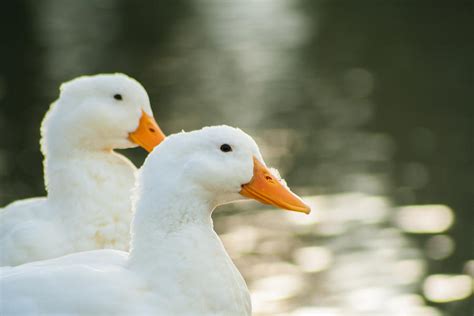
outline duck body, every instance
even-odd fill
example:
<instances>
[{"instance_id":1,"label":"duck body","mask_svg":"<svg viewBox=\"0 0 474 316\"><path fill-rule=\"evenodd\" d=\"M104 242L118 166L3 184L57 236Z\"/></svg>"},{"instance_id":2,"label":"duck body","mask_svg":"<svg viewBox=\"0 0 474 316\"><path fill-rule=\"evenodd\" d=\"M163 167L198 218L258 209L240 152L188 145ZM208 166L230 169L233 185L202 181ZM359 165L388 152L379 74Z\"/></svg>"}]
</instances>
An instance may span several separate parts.
<instances>
[{"instance_id":1,"label":"duck body","mask_svg":"<svg viewBox=\"0 0 474 316\"><path fill-rule=\"evenodd\" d=\"M163 255L169 255L177 260L178 266L169 266L169 259L155 266L156 273L154 277L140 271L130 265L128 252L113 250L97 250L73 254L50 260L30 263L16 267L2 267L0 273L2 292L0 308L0 315L43 315L47 314L90 315L228 315L250 315L250 299L245 282L225 252L211 252L216 255L203 262L206 252L201 252L203 247L195 247L197 256L184 256L163 251ZM212 241L216 245L220 244L215 235L203 233L198 228L187 231L190 238L194 238L193 245L206 243ZM163 242L173 242L176 237L171 236ZM152 258L155 262L160 259Z\"/></svg>"},{"instance_id":2,"label":"duck body","mask_svg":"<svg viewBox=\"0 0 474 316\"><path fill-rule=\"evenodd\" d=\"M34 198L15 202L0 210L0 243L2 247L0 258L0 265L17 265L27 262L53 258L70 253L89 250L107 248L127 250L129 245L129 228L132 215L130 196L135 180L136 167L124 157L113 152L103 152L84 155L62 162L51 163L53 167L49 171L50 178L49 189L50 193L47 198Z\"/></svg>"},{"instance_id":3,"label":"duck body","mask_svg":"<svg viewBox=\"0 0 474 316\"><path fill-rule=\"evenodd\" d=\"M47 197L14 202L0 210L0 266L11 266L39 260L49 259L75 252L97 249L108 248L127 250L129 246L129 230L132 213L130 195L135 182L136 168L127 158L113 151L114 148L127 148L136 147L139 143L142 147L152 148L164 138L152 116L147 93L138 82L122 74L112 74L78 78L62 85L59 99L52 104L43 121L41 129L41 147L44 157L44 174Z\"/></svg>"},{"instance_id":4,"label":"duck body","mask_svg":"<svg viewBox=\"0 0 474 316\"><path fill-rule=\"evenodd\" d=\"M73 254L50 260L30 263L16 267L2 267L0 273L2 292L0 299L0 315L37 315L52 314L85 315L213 315L232 316L251 315L250 299L246 283L225 252L215 233L210 231L204 232L202 228L186 225L182 227L187 234L172 234L161 242L170 246L161 248L159 252L166 260L157 259L154 251L152 260L155 264L153 268L142 271L130 260L127 252L112 250L97 250ZM182 249L193 249L193 252L185 255L181 253ZM215 254L206 260L206 254Z\"/></svg>"},{"instance_id":5,"label":"duck body","mask_svg":"<svg viewBox=\"0 0 474 316\"><path fill-rule=\"evenodd\" d=\"M5 315L125 315L146 315L145 310L140 310L145 300L143 293L139 292L147 287L132 276L124 275L127 253L115 250L102 250L77 253L50 260L29 263L16 267L4 267L0 268L1 285L0 314ZM111 277L115 279L115 284L119 286L107 286ZM120 309L114 304L109 302L116 302L120 303ZM137 296L133 296L134 291L141 294ZM98 284L102 286L94 286Z\"/></svg>"}]
</instances>

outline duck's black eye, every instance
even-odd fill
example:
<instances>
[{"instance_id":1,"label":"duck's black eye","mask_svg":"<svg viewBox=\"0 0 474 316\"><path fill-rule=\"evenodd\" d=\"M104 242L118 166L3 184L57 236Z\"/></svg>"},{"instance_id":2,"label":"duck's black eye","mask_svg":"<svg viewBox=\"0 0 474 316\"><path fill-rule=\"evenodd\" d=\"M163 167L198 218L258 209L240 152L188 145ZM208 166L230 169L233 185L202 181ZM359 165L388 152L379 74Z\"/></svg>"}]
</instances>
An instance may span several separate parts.
<instances>
[{"instance_id":1,"label":"duck's black eye","mask_svg":"<svg viewBox=\"0 0 474 316\"><path fill-rule=\"evenodd\" d=\"M224 144L220 146L220 150L223 152L230 152L232 151L232 147L231 146L227 144Z\"/></svg>"},{"instance_id":2,"label":"duck's black eye","mask_svg":"<svg viewBox=\"0 0 474 316\"><path fill-rule=\"evenodd\" d=\"M123 100L123 98L121 94L116 94L113 96L115 100L121 100L119 101Z\"/></svg>"}]
</instances>

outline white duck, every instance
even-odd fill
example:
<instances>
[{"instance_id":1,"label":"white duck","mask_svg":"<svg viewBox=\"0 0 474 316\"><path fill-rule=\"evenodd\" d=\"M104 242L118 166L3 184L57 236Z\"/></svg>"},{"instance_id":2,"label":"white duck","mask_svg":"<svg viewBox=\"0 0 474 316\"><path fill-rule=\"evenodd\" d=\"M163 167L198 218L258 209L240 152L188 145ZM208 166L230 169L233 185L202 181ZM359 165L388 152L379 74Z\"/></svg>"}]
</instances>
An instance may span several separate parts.
<instances>
[{"instance_id":1,"label":"white duck","mask_svg":"<svg viewBox=\"0 0 474 316\"><path fill-rule=\"evenodd\" d=\"M211 215L215 206L239 200L244 196L287 209L308 213L310 209L266 168L258 148L252 138L240 130L225 126L219 126L170 136L150 154L140 172L134 206L135 214L132 224L131 254L115 250L100 250L78 253L51 260L27 264L17 267L2 268L1 278L0 315L12 314L124 315L251 315L251 305L248 290L245 282L227 254L219 238L214 231Z\"/></svg>"},{"instance_id":2,"label":"white duck","mask_svg":"<svg viewBox=\"0 0 474 316\"><path fill-rule=\"evenodd\" d=\"M129 241L129 227L132 216L130 195L135 181L136 168L129 160L112 150L118 148L128 148L140 145L149 151L163 140L164 136L153 118L148 96L145 90L137 81L123 74L104 74L100 75L79 77L62 85L59 98L51 106L43 121L41 130L42 134L41 146L44 157L45 184L48 192L47 197L28 199L15 202L0 210L0 265L14 265L61 256L69 253L103 248L128 249Z\"/></svg>"}]
</instances>

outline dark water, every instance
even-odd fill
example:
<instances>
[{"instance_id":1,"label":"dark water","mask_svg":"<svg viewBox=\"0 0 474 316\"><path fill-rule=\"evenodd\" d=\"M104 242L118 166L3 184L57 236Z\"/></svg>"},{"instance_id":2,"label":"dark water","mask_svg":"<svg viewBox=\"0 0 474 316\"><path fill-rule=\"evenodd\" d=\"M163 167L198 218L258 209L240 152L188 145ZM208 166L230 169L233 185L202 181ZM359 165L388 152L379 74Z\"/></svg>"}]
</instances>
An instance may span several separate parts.
<instances>
[{"instance_id":1,"label":"dark water","mask_svg":"<svg viewBox=\"0 0 474 316\"><path fill-rule=\"evenodd\" d=\"M348 209L375 196L381 197L384 204L367 208L387 211L385 219L370 227L351 223L351 233L334 238L299 236L297 231L284 242L296 246L306 246L289 261L329 249L339 258L353 254L360 267L368 267L358 253L349 251L373 238L392 244L401 237L426 263L425 275L472 273L474 254L474 187L471 182L474 172L473 134L474 112L474 3L470 1L285 1L281 0L209 1L80 1L66 0L18 1L1 2L0 105L0 205L17 199L44 194L41 160L38 143L40 122L49 105L56 98L59 84L78 75L102 72L125 72L142 82L149 92L157 119L166 133L224 123L241 127L256 136L268 161L277 166L291 185L310 195L324 195L345 192L360 192L365 194L327 200L326 205L344 205ZM393 206L421 204L442 204L453 210L456 219L451 227L429 234L407 233L394 238ZM471 298L429 302L446 315L471 315L474 307ZM305 297L294 304L336 306L343 304L329 295L334 289L312 286L312 293L328 299L320 301ZM244 225L246 216L259 216L251 211L218 216L217 227L236 222ZM139 165L145 155L140 149L124 152ZM423 294L424 277L406 291ZM430 248L441 249L446 243L451 245L445 255L430 255ZM253 235L262 233L264 226L241 231L240 236ZM314 284L332 280L329 274L316 274ZM337 315L333 310L322 310L319 315ZM252 278L252 272L242 264L243 273ZM345 314L364 315L363 311L349 310ZM320 245L325 248L308 250L308 245ZM331 227L323 220L320 227ZM262 309L262 314L276 312ZM251 256L242 261L253 262Z\"/></svg>"}]
</instances>

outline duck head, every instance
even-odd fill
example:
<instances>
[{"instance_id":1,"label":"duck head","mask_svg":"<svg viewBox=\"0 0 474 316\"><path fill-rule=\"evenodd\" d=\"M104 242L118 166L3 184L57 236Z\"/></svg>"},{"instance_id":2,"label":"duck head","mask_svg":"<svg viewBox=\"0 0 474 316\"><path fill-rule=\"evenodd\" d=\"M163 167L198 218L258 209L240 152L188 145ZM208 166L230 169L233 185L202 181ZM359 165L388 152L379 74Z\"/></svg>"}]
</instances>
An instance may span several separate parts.
<instances>
[{"instance_id":1,"label":"duck head","mask_svg":"<svg viewBox=\"0 0 474 316\"><path fill-rule=\"evenodd\" d=\"M154 119L147 93L139 82L123 74L101 74L93 76L82 76L61 85L59 99L52 105L43 122L42 128L43 140L43 152L48 141L48 151L53 145L56 149L73 147L87 150L107 150L136 147L138 145L150 151L163 140L165 136Z\"/></svg>"},{"instance_id":2,"label":"duck head","mask_svg":"<svg viewBox=\"0 0 474 316\"><path fill-rule=\"evenodd\" d=\"M142 189L153 187L153 181L167 181L167 183L155 183L160 189L176 187L179 194L197 196L203 200L210 201L212 207L248 198L284 209L308 214L311 208L287 187L285 182L267 168L257 145L251 137L239 129L226 126L207 127L197 131L171 135L149 155L141 171Z\"/></svg>"}]
</instances>

